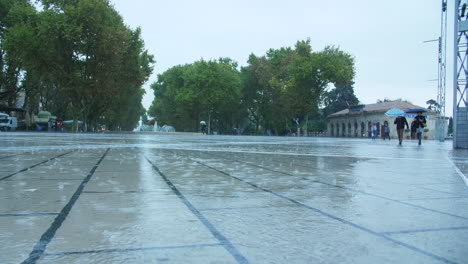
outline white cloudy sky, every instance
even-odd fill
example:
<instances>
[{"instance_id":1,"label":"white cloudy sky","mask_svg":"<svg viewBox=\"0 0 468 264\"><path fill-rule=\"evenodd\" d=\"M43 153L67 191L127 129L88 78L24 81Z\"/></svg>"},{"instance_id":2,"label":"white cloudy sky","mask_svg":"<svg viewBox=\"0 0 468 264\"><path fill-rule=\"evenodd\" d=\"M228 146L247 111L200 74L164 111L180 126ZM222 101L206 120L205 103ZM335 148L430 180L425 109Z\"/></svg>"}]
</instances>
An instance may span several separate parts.
<instances>
[{"instance_id":1,"label":"white cloudy sky","mask_svg":"<svg viewBox=\"0 0 468 264\"><path fill-rule=\"evenodd\" d=\"M354 56L356 65L355 92L361 102L367 104L385 98L401 98L406 99L417 105L425 106L428 99L437 99L437 82L432 80L437 79L437 42L423 43L423 41L435 39L440 35L440 18L441 0L396 0L388 1L366 0L338 0L332 1L320 0L195 0L110 0L130 27L141 27L144 41L148 50L154 55L157 62L153 74L145 87L147 91L143 104L148 108L153 99L153 92L149 87L156 79L158 75L174 65L189 63L201 59L215 59L221 57L229 57L235 60L241 65L245 65L249 54L263 55L268 49L292 46L299 40L311 39L312 47L316 51L321 50L327 45L335 45ZM450 71L449 70L447 88L447 115L451 115L452 88ZM448 66L452 65L450 49L448 49ZM449 31L448 47L451 47L451 34ZM451 15L448 22L452 22Z\"/></svg>"}]
</instances>

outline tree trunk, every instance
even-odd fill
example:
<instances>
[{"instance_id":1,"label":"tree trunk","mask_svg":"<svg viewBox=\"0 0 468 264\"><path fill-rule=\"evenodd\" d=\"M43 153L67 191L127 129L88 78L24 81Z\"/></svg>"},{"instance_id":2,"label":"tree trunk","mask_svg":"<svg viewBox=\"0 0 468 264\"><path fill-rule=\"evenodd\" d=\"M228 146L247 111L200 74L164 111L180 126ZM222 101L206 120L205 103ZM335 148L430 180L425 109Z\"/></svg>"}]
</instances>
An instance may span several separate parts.
<instances>
[{"instance_id":1,"label":"tree trunk","mask_svg":"<svg viewBox=\"0 0 468 264\"><path fill-rule=\"evenodd\" d=\"M304 136L305 136L309 135L307 134L308 132L308 115L307 113L305 117L306 119L304 132Z\"/></svg>"},{"instance_id":2,"label":"tree trunk","mask_svg":"<svg viewBox=\"0 0 468 264\"><path fill-rule=\"evenodd\" d=\"M211 110L209 113L208 125L208 129L207 134L210 135L211 129Z\"/></svg>"}]
</instances>

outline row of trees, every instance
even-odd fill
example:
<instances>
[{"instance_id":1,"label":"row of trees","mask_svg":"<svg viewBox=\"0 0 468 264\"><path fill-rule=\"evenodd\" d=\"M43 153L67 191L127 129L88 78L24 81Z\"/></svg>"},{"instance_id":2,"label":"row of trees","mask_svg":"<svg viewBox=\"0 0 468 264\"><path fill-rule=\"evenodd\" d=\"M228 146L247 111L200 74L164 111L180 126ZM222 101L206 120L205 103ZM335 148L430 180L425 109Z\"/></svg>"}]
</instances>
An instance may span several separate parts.
<instances>
[{"instance_id":1,"label":"row of trees","mask_svg":"<svg viewBox=\"0 0 468 264\"><path fill-rule=\"evenodd\" d=\"M36 113L40 110L47 110L62 119L82 120L86 130L93 130L99 125L106 125L111 129L131 130L135 127L140 117L145 111L141 103L144 92L142 86L152 72L153 58L145 49L139 29L132 30L125 25L122 18L107 0L43 0L39 1L23 0L0 0L0 104L17 105L19 96L24 93L25 99L24 108L31 113Z\"/></svg>"},{"instance_id":2,"label":"row of trees","mask_svg":"<svg viewBox=\"0 0 468 264\"><path fill-rule=\"evenodd\" d=\"M250 55L247 66L239 68L237 63L228 58L207 61L202 60L189 64L176 66L159 75L157 81L151 86L154 91L155 98L149 112L150 116L155 116L159 122L173 125L179 131L197 131L201 120L207 121L219 133L231 133L234 128L241 128L246 133L264 133L269 130L276 134L285 134L293 127L292 119L298 117L301 121L301 126L305 129L318 131L326 128L325 117L329 114L346 108L348 104L357 104L358 100L353 92L354 64L353 57L335 47L327 47L321 51L312 51L310 40L297 42L294 48L271 49L263 56Z\"/></svg>"}]
</instances>

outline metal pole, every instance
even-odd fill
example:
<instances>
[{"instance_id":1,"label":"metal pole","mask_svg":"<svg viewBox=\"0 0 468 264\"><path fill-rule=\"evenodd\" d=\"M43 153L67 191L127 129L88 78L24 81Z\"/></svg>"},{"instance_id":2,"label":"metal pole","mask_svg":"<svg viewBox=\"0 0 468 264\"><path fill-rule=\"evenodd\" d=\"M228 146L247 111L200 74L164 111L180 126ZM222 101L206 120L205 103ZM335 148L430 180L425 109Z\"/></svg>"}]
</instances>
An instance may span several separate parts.
<instances>
[{"instance_id":1,"label":"metal pole","mask_svg":"<svg viewBox=\"0 0 468 264\"><path fill-rule=\"evenodd\" d=\"M443 74L444 68L444 56L442 48L444 35L443 28L443 21L444 13L442 13L441 31L441 35L438 40L438 95L437 99L438 107L438 112L439 116L437 117L436 122L437 129L436 134L440 142L443 142L445 139L445 125L444 127L445 119L444 105L445 103L444 99L445 91L444 82L445 82Z\"/></svg>"},{"instance_id":2,"label":"metal pole","mask_svg":"<svg viewBox=\"0 0 468 264\"><path fill-rule=\"evenodd\" d=\"M452 124L453 132L453 148L457 148L457 134L456 136L457 130L457 104L458 82L458 55L459 51L458 48L459 20L459 10L460 0L455 0L454 3L454 44L453 73L453 120Z\"/></svg>"}]
</instances>

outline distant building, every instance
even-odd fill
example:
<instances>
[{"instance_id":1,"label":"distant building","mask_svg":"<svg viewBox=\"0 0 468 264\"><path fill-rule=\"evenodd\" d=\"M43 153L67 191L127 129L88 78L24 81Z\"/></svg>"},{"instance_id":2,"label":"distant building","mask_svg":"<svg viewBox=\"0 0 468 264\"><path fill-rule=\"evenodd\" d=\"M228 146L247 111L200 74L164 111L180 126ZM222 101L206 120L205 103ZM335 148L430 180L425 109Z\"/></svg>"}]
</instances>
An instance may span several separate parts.
<instances>
[{"instance_id":1,"label":"distant building","mask_svg":"<svg viewBox=\"0 0 468 264\"><path fill-rule=\"evenodd\" d=\"M385 102L366 105L359 105L351 107L332 114L328 116L328 135L334 137L371 137L370 131L373 123L377 123L378 133L378 137L382 136L382 125L388 125L390 129L390 138L397 138L396 127L394 124L395 116L388 116L385 114L389 109L396 108L405 111L414 108L426 108L398 100L398 101ZM422 114L426 116L427 122L427 127L428 131L423 134L428 138L426 139L434 139L436 130L436 119L437 115L435 111L427 110L429 111ZM414 115L408 115L406 117L410 127L413 119ZM405 132L405 137L411 136L411 132Z\"/></svg>"}]
</instances>

